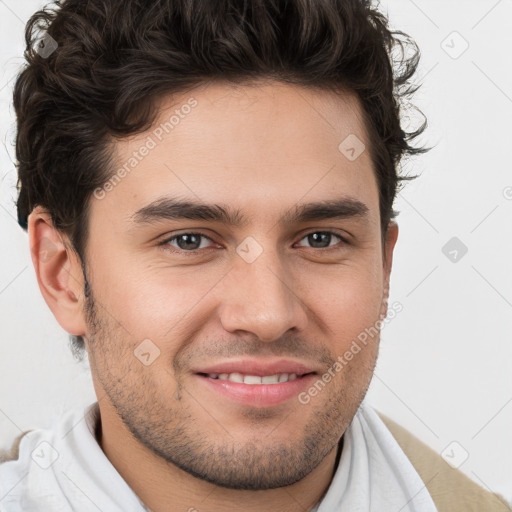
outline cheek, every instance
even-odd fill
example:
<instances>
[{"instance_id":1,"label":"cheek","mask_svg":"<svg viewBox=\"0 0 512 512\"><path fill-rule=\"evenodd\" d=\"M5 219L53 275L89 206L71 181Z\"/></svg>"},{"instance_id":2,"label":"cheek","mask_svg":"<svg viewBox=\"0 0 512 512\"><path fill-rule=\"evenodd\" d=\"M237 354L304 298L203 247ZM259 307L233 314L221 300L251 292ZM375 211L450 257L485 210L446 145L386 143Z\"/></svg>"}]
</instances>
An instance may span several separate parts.
<instances>
[{"instance_id":1,"label":"cheek","mask_svg":"<svg viewBox=\"0 0 512 512\"><path fill-rule=\"evenodd\" d=\"M300 282L300 296L303 302L325 323L327 328L340 339L345 340L357 335L366 328L375 324L381 312L383 293L382 273L376 265L368 270L368 266L358 265L350 265L339 269L335 269L313 275L302 275Z\"/></svg>"},{"instance_id":2,"label":"cheek","mask_svg":"<svg viewBox=\"0 0 512 512\"><path fill-rule=\"evenodd\" d=\"M201 277L196 269L179 269L155 265L142 261L123 261L119 259L114 262L98 258L95 263L91 284L100 315L108 315L111 324L123 326L119 332L125 343L136 348L144 339L150 339L170 358L179 348L180 340L188 339L197 325L203 325L198 319L199 315L205 315L208 304L208 294L223 275L213 270Z\"/></svg>"}]
</instances>

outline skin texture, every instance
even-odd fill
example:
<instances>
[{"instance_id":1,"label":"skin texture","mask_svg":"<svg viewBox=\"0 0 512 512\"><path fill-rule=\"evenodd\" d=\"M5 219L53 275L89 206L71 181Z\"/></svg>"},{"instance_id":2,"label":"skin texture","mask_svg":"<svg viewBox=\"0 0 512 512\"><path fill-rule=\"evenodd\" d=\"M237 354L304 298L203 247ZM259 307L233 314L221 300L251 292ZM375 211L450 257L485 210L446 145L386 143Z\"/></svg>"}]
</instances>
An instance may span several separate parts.
<instances>
[{"instance_id":1,"label":"skin texture","mask_svg":"<svg viewBox=\"0 0 512 512\"><path fill-rule=\"evenodd\" d=\"M398 225L390 222L384 246L381 241L378 189L357 97L275 82L236 87L220 82L201 86L186 94L161 99L159 120L144 134L114 141L116 168L121 168L151 136L156 144L141 161L101 198L91 198L89 233L85 257L91 294L86 300L80 262L65 236L53 229L50 216L38 206L29 217L29 235L37 277L43 296L62 327L70 333L85 336L94 385L101 411L101 447L114 466L149 509L159 512L170 510L227 511L244 504L244 511L308 511L325 493L333 475L337 444L352 419L369 386L378 353L377 335L306 405L295 397L272 407L242 405L209 388L195 371L208 365L240 358L268 361L284 358L306 364L321 376L364 330L385 316L393 251L398 235ZM132 214L151 202L166 195L236 208L249 220L243 227L202 220L164 220L136 224ZM302 203L351 197L367 205L367 215L281 225L280 217ZM198 102L160 141L153 131L192 97ZM355 134L368 148L353 162L337 148L349 134ZM249 264L236 250L249 236L256 240L263 252ZM135 354L143 339L154 358L145 366ZM193 232L207 236L187 242L180 239L157 245L174 235ZM322 243L307 235L334 230Z\"/></svg>"}]
</instances>

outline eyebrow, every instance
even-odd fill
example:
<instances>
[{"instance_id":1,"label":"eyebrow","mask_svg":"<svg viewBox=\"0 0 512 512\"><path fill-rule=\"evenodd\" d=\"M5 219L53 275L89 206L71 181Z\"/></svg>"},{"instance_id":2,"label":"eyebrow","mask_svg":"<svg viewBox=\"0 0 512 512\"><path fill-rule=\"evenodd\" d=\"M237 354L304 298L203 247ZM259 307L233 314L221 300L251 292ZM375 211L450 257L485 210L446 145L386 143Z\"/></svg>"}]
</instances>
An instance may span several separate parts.
<instances>
[{"instance_id":1,"label":"eyebrow","mask_svg":"<svg viewBox=\"0 0 512 512\"><path fill-rule=\"evenodd\" d=\"M203 203L193 200L182 200L170 197L163 197L156 200L136 211L131 217L132 222L139 225L164 220L183 220L181 219L216 222L236 227L243 227L249 225L249 219L244 216L239 209L235 209L225 204L211 204ZM296 205L285 213L278 221L282 224L297 224L314 221L333 219L364 218L368 216L369 210L367 206L360 201L350 197L338 198L340 199L327 200Z\"/></svg>"}]
</instances>

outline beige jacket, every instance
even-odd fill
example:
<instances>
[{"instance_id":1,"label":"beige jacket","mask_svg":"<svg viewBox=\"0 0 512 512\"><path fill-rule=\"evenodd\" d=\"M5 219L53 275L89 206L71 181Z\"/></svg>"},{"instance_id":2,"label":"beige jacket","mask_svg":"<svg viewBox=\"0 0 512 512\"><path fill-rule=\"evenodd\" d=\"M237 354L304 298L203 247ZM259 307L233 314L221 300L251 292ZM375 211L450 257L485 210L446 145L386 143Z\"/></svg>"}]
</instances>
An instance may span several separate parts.
<instances>
[{"instance_id":1,"label":"beige jacket","mask_svg":"<svg viewBox=\"0 0 512 512\"><path fill-rule=\"evenodd\" d=\"M512 512L512 507L499 495L485 490L471 480L460 471L452 468L439 454L418 439L405 429L381 413L377 411L380 417L392 434L413 465L425 484L439 512ZM0 451L0 463L10 460L14 460L18 458L19 445L22 437L30 431L25 431L17 437L9 451Z\"/></svg>"},{"instance_id":2,"label":"beige jacket","mask_svg":"<svg viewBox=\"0 0 512 512\"><path fill-rule=\"evenodd\" d=\"M411 462L425 484L439 512L510 512L512 508L500 495L487 491L475 483L460 471L451 467L439 454L418 439L405 429L377 411L381 418Z\"/></svg>"}]
</instances>

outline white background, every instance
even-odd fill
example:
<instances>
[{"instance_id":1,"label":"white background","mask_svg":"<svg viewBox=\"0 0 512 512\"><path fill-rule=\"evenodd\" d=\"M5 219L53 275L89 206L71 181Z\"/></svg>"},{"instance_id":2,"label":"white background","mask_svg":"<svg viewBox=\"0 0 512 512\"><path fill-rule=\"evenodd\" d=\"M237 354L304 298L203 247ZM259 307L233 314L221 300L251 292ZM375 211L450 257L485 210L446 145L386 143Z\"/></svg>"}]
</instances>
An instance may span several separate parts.
<instances>
[{"instance_id":1,"label":"white background","mask_svg":"<svg viewBox=\"0 0 512 512\"><path fill-rule=\"evenodd\" d=\"M456 460L469 455L459 469L483 487L502 494L512 503L512 176L510 149L512 145L512 0L390 0L381 3L381 10L389 13L391 26L410 34L420 46L422 59L417 81L424 84L412 101L428 116L429 128L421 142L436 148L406 165L408 173L421 173L421 177L405 185L396 202L400 231L392 275L390 304L398 300L404 308L383 330L380 357L367 399L377 408L408 429L441 454L447 446ZM11 100L13 80L22 62L24 23L43 2L32 0L0 0L0 135L0 236L0 347L0 448L6 448L20 431L50 425L56 415L71 407L83 407L95 399L87 363L76 364L69 351L67 334L58 325L40 295L29 255L27 234L17 225L14 201L16 196L13 142L15 126ZM468 248L468 252L454 263L441 250L455 236Z\"/></svg>"}]
</instances>

